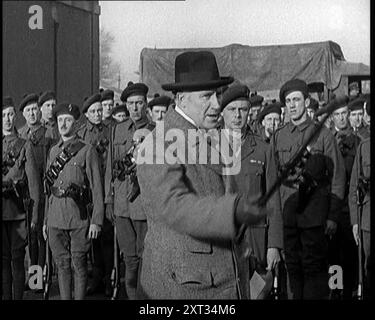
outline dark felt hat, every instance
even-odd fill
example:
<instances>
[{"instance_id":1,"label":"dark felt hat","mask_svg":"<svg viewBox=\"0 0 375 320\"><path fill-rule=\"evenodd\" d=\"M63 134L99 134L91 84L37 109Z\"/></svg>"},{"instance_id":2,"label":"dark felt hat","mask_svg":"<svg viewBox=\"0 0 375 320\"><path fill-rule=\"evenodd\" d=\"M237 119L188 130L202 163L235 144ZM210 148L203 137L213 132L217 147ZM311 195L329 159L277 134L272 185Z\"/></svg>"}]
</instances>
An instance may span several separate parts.
<instances>
[{"instance_id":1,"label":"dark felt hat","mask_svg":"<svg viewBox=\"0 0 375 320\"><path fill-rule=\"evenodd\" d=\"M274 102L264 107L260 113L259 112L258 118L259 124L263 120L265 116L271 113L276 113L280 115L281 115L282 109L282 103L278 102Z\"/></svg>"},{"instance_id":2,"label":"dark felt hat","mask_svg":"<svg viewBox=\"0 0 375 320\"><path fill-rule=\"evenodd\" d=\"M101 95L98 93L96 93L84 100L83 106L82 109L82 113L86 113L89 107L93 104L99 102L101 102Z\"/></svg>"},{"instance_id":3,"label":"dark felt hat","mask_svg":"<svg viewBox=\"0 0 375 320\"><path fill-rule=\"evenodd\" d=\"M109 89L105 90L102 90L100 93L101 97L101 101L110 100L114 100L114 91L113 91Z\"/></svg>"},{"instance_id":4,"label":"dark felt hat","mask_svg":"<svg viewBox=\"0 0 375 320\"><path fill-rule=\"evenodd\" d=\"M52 91L46 91L42 93L41 94L38 101L38 105L41 106L47 101L52 100L56 100L56 97L54 92Z\"/></svg>"},{"instance_id":5,"label":"dark felt hat","mask_svg":"<svg viewBox=\"0 0 375 320\"><path fill-rule=\"evenodd\" d=\"M285 104L285 97L288 93L296 91L298 91L302 92L305 98L307 98L309 93L308 88L308 86L306 82L300 79L292 79L283 84L283 85L280 90L279 97L280 101L284 104Z\"/></svg>"},{"instance_id":6,"label":"dark felt hat","mask_svg":"<svg viewBox=\"0 0 375 320\"><path fill-rule=\"evenodd\" d=\"M114 115L119 112L124 112L125 110L126 114L128 114L128 110L127 109L126 104L120 104L116 106L112 109L111 114L112 115Z\"/></svg>"},{"instance_id":7,"label":"dark felt hat","mask_svg":"<svg viewBox=\"0 0 375 320\"><path fill-rule=\"evenodd\" d=\"M312 109L316 112L318 110L319 106L319 102L315 99L311 97L309 98L310 102L307 108Z\"/></svg>"},{"instance_id":8,"label":"dark felt hat","mask_svg":"<svg viewBox=\"0 0 375 320\"><path fill-rule=\"evenodd\" d=\"M352 111L359 110L363 110L364 102L364 100L360 97L349 101L348 106L350 112Z\"/></svg>"},{"instance_id":9,"label":"dark felt hat","mask_svg":"<svg viewBox=\"0 0 375 320\"><path fill-rule=\"evenodd\" d=\"M10 107L14 107L14 102L12 98L13 97L7 96L6 95L3 99L3 109Z\"/></svg>"},{"instance_id":10,"label":"dark felt hat","mask_svg":"<svg viewBox=\"0 0 375 320\"><path fill-rule=\"evenodd\" d=\"M214 89L232 83L234 79L231 77L220 77L216 59L213 53L209 51L196 51L194 52L188 51L177 56L175 60L175 83L162 84L162 88L167 91L172 91L176 92L181 91L196 91Z\"/></svg>"},{"instance_id":11,"label":"dark felt hat","mask_svg":"<svg viewBox=\"0 0 375 320\"><path fill-rule=\"evenodd\" d=\"M249 88L246 85L238 84L237 85L233 85L227 88L224 92L222 96L221 106L221 110L223 110L227 105L233 101L238 100L244 100L249 101L249 96L250 92Z\"/></svg>"},{"instance_id":12,"label":"dark felt hat","mask_svg":"<svg viewBox=\"0 0 375 320\"><path fill-rule=\"evenodd\" d=\"M264 97L260 95L257 94L257 92L255 92L250 95L250 101L251 107L260 106L261 106L263 101L264 101Z\"/></svg>"},{"instance_id":13,"label":"dark felt hat","mask_svg":"<svg viewBox=\"0 0 375 320\"><path fill-rule=\"evenodd\" d=\"M58 116L64 114L68 114L73 116L75 120L78 120L80 116L80 111L78 106L74 104L65 103L61 103L55 107L52 111L52 114L55 120L56 120Z\"/></svg>"},{"instance_id":14,"label":"dark felt hat","mask_svg":"<svg viewBox=\"0 0 375 320\"><path fill-rule=\"evenodd\" d=\"M19 107L19 109L22 113L23 111L23 109L28 105L34 103L38 103L39 97L38 95L34 93L29 93L31 94L26 94L24 95Z\"/></svg>"},{"instance_id":15,"label":"dark felt hat","mask_svg":"<svg viewBox=\"0 0 375 320\"><path fill-rule=\"evenodd\" d=\"M156 106L163 106L168 108L172 101L173 100L169 97L165 95L160 96L159 94L155 94L153 99L148 103L148 107L152 110L153 107Z\"/></svg>"},{"instance_id":16,"label":"dark felt hat","mask_svg":"<svg viewBox=\"0 0 375 320\"><path fill-rule=\"evenodd\" d=\"M120 100L125 103L128 97L132 96L133 95L141 95L145 97L146 99L149 88L143 83L134 83L130 81L127 86L123 91L121 95Z\"/></svg>"}]
</instances>

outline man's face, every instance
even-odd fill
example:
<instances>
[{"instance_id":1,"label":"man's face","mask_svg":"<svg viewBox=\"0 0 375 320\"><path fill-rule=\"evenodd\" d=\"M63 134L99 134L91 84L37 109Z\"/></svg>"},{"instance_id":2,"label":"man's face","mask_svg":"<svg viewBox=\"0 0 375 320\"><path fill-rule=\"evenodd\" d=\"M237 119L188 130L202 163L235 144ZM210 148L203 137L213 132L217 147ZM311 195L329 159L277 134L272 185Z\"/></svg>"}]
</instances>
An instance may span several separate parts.
<instances>
[{"instance_id":1,"label":"man's face","mask_svg":"<svg viewBox=\"0 0 375 320\"><path fill-rule=\"evenodd\" d=\"M111 99L107 100L105 100L101 102L103 110L103 116L102 114L103 120L111 117L111 110L112 110L114 105L114 101Z\"/></svg>"},{"instance_id":2,"label":"man's face","mask_svg":"<svg viewBox=\"0 0 375 320\"><path fill-rule=\"evenodd\" d=\"M16 112L15 114L15 108L13 107L9 107L4 109L3 110L3 124L2 122L3 127L3 131L10 131L13 129Z\"/></svg>"},{"instance_id":3,"label":"man's face","mask_svg":"<svg viewBox=\"0 0 375 320\"><path fill-rule=\"evenodd\" d=\"M36 124L39 120L39 108L37 103L33 103L28 105L23 109L23 115L26 121L27 125L31 126Z\"/></svg>"},{"instance_id":4,"label":"man's face","mask_svg":"<svg viewBox=\"0 0 375 320\"><path fill-rule=\"evenodd\" d=\"M354 97L355 97L359 95L359 91L357 87L352 87L354 88L351 88L349 92L349 96Z\"/></svg>"},{"instance_id":5,"label":"man's face","mask_svg":"<svg viewBox=\"0 0 375 320\"><path fill-rule=\"evenodd\" d=\"M101 102L96 102L89 107L86 112L85 115L89 121L93 124L99 124L102 122L102 118L103 108L101 104Z\"/></svg>"},{"instance_id":6,"label":"man's face","mask_svg":"<svg viewBox=\"0 0 375 320\"><path fill-rule=\"evenodd\" d=\"M41 110L42 118L47 121L51 121L53 119L52 112L53 109L56 105L56 100L52 99L43 103L43 104L40 109Z\"/></svg>"},{"instance_id":7,"label":"man's face","mask_svg":"<svg viewBox=\"0 0 375 320\"><path fill-rule=\"evenodd\" d=\"M346 106L340 108L335 110L332 114L332 120L334 124L337 129L341 130L345 129L348 125L348 107Z\"/></svg>"},{"instance_id":8,"label":"man's face","mask_svg":"<svg viewBox=\"0 0 375 320\"><path fill-rule=\"evenodd\" d=\"M147 107L146 98L142 95L135 95L128 97L126 101L126 105L130 115L131 120L134 122L141 120L145 115L146 113L146 105Z\"/></svg>"},{"instance_id":9,"label":"man's face","mask_svg":"<svg viewBox=\"0 0 375 320\"><path fill-rule=\"evenodd\" d=\"M233 101L226 106L223 111L222 114L225 126L225 128L233 129L241 129L246 125L247 121L248 114L250 110L249 103L248 101L240 100L235 100L237 101Z\"/></svg>"},{"instance_id":10,"label":"man's face","mask_svg":"<svg viewBox=\"0 0 375 320\"><path fill-rule=\"evenodd\" d=\"M364 112L362 111L364 110L354 110L350 112L349 118L351 125L353 128L357 128L361 126Z\"/></svg>"},{"instance_id":11,"label":"man's face","mask_svg":"<svg viewBox=\"0 0 375 320\"><path fill-rule=\"evenodd\" d=\"M270 134L273 134L274 132L278 127L280 123L280 115L277 113L274 112L267 114L262 121L262 124L267 132Z\"/></svg>"},{"instance_id":12,"label":"man's face","mask_svg":"<svg viewBox=\"0 0 375 320\"><path fill-rule=\"evenodd\" d=\"M74 131L74 126L75 120L73 116L68 114L62 114L57 117L57 121L58 127L59 132L62 137L69 137L73 135Z\"/></svg>"},{"instance_id":13,"label":"man's face","mask_svg":"<svg viewBox=\"0 0 375 320\"><path fill-rule=\"evenodd\" d=\"M309 119L313 119L315 114L315 110L311 108L307 108L307 115L311 118Z\"/></svg>"},{"instance_id":14,"label":"man's face","mask_svg":"<svg viewBox=\"0 0 375 320\"><path fill-rule=\"evenodd\" d=\"M189 92L184 92L179 95L179 101L181 109L194 121L198 128L205 129L212 129L217 127L220 114L220 106L218 100L218 95L215 89L210 90L199 91Z\"/></svg>"},{"instance_id":15,"label":"man's face","mask_svg":"<svg viewBox=\"0 0 375 320\"><path fill-rule=\"evenodd\" d=\"M256 106L252 106L250 109L250 119L253 121L257 120L258 115L260 111L261 107L260 105Z\"/></svg>"},{"instance_id":16,"label":"man's face","mask_svg":"<svg viewBox=\"0 0 375 320\"><path fill-rule=\"evenodd\" d=\"M303 116L305 114L306 108L309 102L308 98L305 99L303 93L299 91L293 91L289 93L288 93L285 98L285 104L289 115L291 120L296 121L300 120Z\"/></svg>"},{"instance_id":17,"label":"man's face","mask_svg":"<svg viewBox=\"0 0 375 320\"><path fill-rule=\"evenodd\" d=\"M167 107L163 106L160 106L154 105L151 111L151 116L153 121L155 122L159 122L164 120L165 115L167 111Z\"/></svg>"},{"instance_id":18,"label":"man's face","mask_svg":"<svg viewBox=\"0 0 375 320\"><path fill-rule=\"evenodd\" d=\"M113 118L119 123L120 123L126 120L127 116L126 117L126 112L124 111L120 111L112 115Z\"/></svg>"}]
</instances>

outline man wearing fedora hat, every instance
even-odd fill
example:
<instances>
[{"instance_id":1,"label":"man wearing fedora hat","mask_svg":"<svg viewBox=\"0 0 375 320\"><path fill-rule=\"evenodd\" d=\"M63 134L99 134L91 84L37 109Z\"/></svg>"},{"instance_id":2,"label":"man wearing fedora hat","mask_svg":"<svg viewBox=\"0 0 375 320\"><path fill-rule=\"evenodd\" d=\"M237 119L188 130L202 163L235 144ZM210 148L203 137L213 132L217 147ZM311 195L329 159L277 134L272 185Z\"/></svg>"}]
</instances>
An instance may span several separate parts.
<instances>
[{"instance_id":1,"label":"man wearing fedora hat","mask_svg":"<svg viewBox=\"0 0 375 320\"><path fill-rule=\"evenodd\" d=\"M246 258L235 253L235 241L240 225L255 223L266 216L266 210L261 210L248 199L226 188L225 178L223 174L223 164L214 164L211 157L201 164L187 161L188 154L177 149L178 156L171 162L166 151L160 159L154 153L152 162L138 165L138 177L142 193L146 194L143 200L148 223L148 229L145 240L138 298L150 299L229 299L248 298L244 287L248 285L248 276L242 272L246 266ZM145 140L152 141L162 138L163 142L157 148L167 150L173 141L163 141L163 135L178 131L185 137L192 133L205 135L209 129L217 128L220 111L220 88L233 82L233 77L220 77L215 57L212 52L206 51L184 52L177 56L175 62L175 83L161 85L164 90L176 92L176 106L167 111L164 122L164 132L160 133L157 126ZM213 149L208 138L193 142L200 155L205 150ZM187 144L182 144L183 151Z\"/></svg>"}]
</instances>

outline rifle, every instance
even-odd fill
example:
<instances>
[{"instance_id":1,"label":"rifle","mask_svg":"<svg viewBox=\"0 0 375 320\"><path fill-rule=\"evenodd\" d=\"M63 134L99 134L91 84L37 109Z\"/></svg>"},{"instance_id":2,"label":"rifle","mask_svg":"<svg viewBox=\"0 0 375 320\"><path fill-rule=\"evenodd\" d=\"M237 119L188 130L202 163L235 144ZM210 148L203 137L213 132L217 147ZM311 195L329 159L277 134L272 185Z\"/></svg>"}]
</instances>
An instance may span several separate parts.
<instances>
[{"instance_id":1,"label":"rifle","mask_svg":"<svg viewBox=\"0 0 375 320\"><path fill-rule=\"evenodd\" d=\"M46 248L46 255L45 264L43 270L43 278L44 286L43 299L45 300L49 300L49 294L50 288L52 284L52 276L53 270L52 257L52 253L48 243L48 233L47 231Z\"/></svg>"},{"instance_id":2,"label":"rifle","mask_svg":"<svg viewBox=\"0 0 375 320\"><path fill-rule=\"evenodd\" d=\"M116 226L114 226L114 264L111 275L111 284L113 289L113 293L111 299L112 300L116 300L118 299L119 291L121 286L120 271L120 266L119 251L117 239L117 235Z\"/></svg>"},{"instance_id":3,"label":"rifle","mask_svg":"<svg viewBox=\"0 0 375 320\"><path fill-rule=\"evenodd\" d=\"M299 149L287 163L281 167L278 178L276 180L266 192L256 200L254 204L259 207L264 208L269 200L277 190L288 177L294 173L296 168L304 166L304 160L308 157L310 153L308 149L309 145L318 135L324 126L325 122L332 113L336 105L336 101L332 100L326 107L326 111L324 115L321 120L316 123L314 129ZM245 230L247 226L243 224L240 228L238 235L242 235ZM303 179L308 179L308 176L304 176ZM275 144L273 144L273 148L275 148Z\"/></svg>"}]
</instances>

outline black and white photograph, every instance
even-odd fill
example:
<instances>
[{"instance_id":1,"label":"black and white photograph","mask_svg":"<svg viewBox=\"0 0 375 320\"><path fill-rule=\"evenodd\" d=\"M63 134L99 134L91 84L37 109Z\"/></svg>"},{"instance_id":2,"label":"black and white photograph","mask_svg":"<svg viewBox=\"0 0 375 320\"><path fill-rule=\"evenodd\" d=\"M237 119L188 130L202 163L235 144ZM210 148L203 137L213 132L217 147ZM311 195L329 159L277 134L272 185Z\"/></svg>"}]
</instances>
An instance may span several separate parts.
<instances>
[{"instance_id":1,"label":"black and white photograph","mask_svg":"<svg viewBox=\"0 0 375 320\"><path fill-rule=\"evenodd\" d=\"M176 1L3 1L2 35L3 39L2 206L2 300L137 300L136 313L141 320L158 316L177 319L189 315L235 317L240 313L239 300L264 300L276 305L289 300L340 301L369 300L373 297L370 192L371 163L370 156L371 81L370 68L370 0L180 0ZM252 308L252 301L246 301L246 308ZM164 301L159 307L153 300Z\"/></svg>"}]
</instances>

